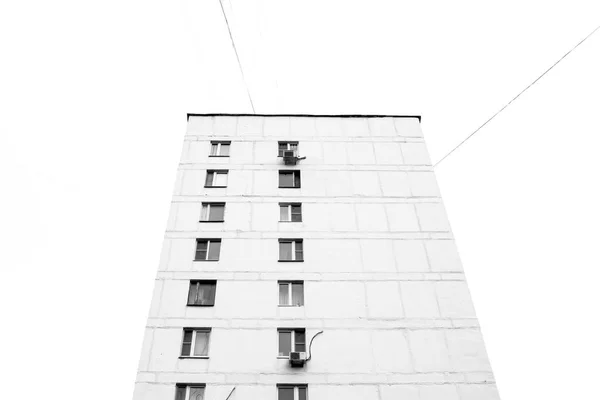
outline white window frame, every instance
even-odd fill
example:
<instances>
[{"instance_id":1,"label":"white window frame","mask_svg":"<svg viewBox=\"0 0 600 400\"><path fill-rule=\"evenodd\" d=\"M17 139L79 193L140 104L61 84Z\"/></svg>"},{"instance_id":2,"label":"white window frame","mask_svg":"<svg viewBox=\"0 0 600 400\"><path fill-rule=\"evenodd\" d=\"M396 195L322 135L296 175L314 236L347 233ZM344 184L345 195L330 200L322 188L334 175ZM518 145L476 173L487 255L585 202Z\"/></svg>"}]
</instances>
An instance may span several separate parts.
<instances>
[{"instance_id":1,"label":"white window frame","mask_svg":"<svg viewBox=\"0 0 600 400\"><path fill-rule=\"evenodd\" d=\"M291 332L290 339L291 337L291 342L290 351L292 352L296 352L296 333L297 331L301 331L304 333L305 337L305 341L304 345L306 350L307 345L306 340L306 330L302 328L281 328L277 330L278 334L278 348L277 350L278 358L282 358L289 359L289 355L281 355L279 350L279 334L282 332Z\"/></svg>"},{"instance_id":2,"label":"white window frame","mask_svg":"<svg viewBox=\"0 0 600 400\"><path fill-rule=\"evenodd\" d=\"M298 154L299 142L295 141L279 141L278 144L278 157L283 157L283 154L279 154L280 150L280 146L281 144L285 144L286 145L286 149L282 151L296 150L296 151ZM295 145L295 149L291 147Z\"/></svg>"},{"instance_id":3,"label":"white window frame","mask_svg":"<svg viewBox=\"0 0 600 400\"><path fill-rule=\"evenodd\" d=\"M285 207L287 210L286 220L282 220L280 219L280 222L302 222L302 204L300 203L281 203L279 204L280 208L280 217L281 219L281 208ZM300 207L300 221L292 221L292 208L293 206Z\"/></svg>"},{"instance_id":4,"label":"white window frame","mask_svg":"<svg viewBox=\"0 0 600 400\"><path fill-rule=\"evenodd\" d=\"M224 220L224 215L225 203L202 203L201 217L200 221L203 222L223 222ZM219 206L223 207L223 218L220 220L214 220L210 219L211 206Z\"/></svg>"},{"instance_id":5,"label":"white window frame","mask_svg":"<svg viewBox=\"0 0 600 400\"><path fill-rule=\"evenodd\" d=\"M213 187L222 188L227 187L228 183L228 171L224 170L209 170L209 172L207 172L207 176L212 174L212 181L211 185L207 185L205 181L205 187ZM222 185L218 185L216 184L218 175L223 175L224 177L224 184Z\"/></svg>"},{"instance_id":6,"label":"white window frame","mask_svg":"<svg viewBox=\"0 0 600 400\"><path fill-rule=\"evenodd\" d=\"M280 286L285 285L289 286L288 287L287 304L281 304L280 302L279 306L300 307L304 306L304 281L278 281L278 297L279 299L280 287ZM294 304L293 301L293 297L292 292L293 284L300 284L302 287L303 297L302 295L303 300L302 304ZM279 302L280 298L278 301Z\"/></svg>"},{"instance_id":7,"label":"white window frame","mask_svg":"<svg viewBox=\"0 0 600 400\"><path fill-rule=\"evenodd\" d=\"M212 333L211 328L184 328L184 335L182 339L182 345L180 353L184 352L183 351L184 340L186 331L192 331L192 336L190 350L190 355L182 355L179 357L188 358L209 358L208 353L209 355L210 349L210 344ZM208 333L208 337L207 342L208 342L206 355L194 355L196 340L197 332Z\"/></svg>"},{"instance_id":8,"label":"white window frame","mask_svg":"<svg viewBox=\"0 0 600 400\"><path fill-rule=\"evenodd\" d=\"M190 400L190 395L191 389L203 389L203 400L205 399L206 390L206 386L204 385L185 385L185 390L186 388L185 395L185 400Z\"/></svg>"},{"instance_id":9,"label":"white window frame","mask_svg":"<svg viewBox=\"0 0 600 400\"><path fill-rule=\"evenodd\" d=\"M210 152L209 156L214 157L229 157L229 154L226 155L221 154L222 152L222 146L225 145L229 146L229 152L230 154L231 148L231 142L229 141L211 141L211 145ZM215 154L213 154L213 150L214 146L216 146L216 150Z\"/></svg>"},{"instance_id":10,"label":"white window frame","mask_svg":"<svg viewBox=\"0 0 600 400\"><path fill-rule=\"evenodd\" d=\"M279 261L302 261L304 260L304 246L302 243L302 258L301 260L297 260L296 257L296 245L299 241L303 243L303 241L298 239L282 239L284 240L279 240L279 244L284 243L291 243L292 245L292 249L291 253L292 257L291 259L282 259L280 253L279 257Z\"/></svg>"},{"instance_id":11,"label":"white window frame","mask_svg":"<svg viewBox=\"0 0 600 400\"><path fill-rule=\"evenodd\" d=\"M217 259L209 259L210 250L212 242L213 243L220 243L221 245L219 246L222 246L222 241L221 239L197 239L196 242L196 247L194 255L194 261L218 261L220 258L220 247L218 257ZM201 242L207 242L206 255L207 256L203 259L199 259L197 258L198 250L198 244Z\"/></svg>"},{"instance_id":12,"label":"white window frame","mask_svg":"<svg viewBox=\"0 0 600 400\"><path fill-rule=\"evenodd\" d=\"M278 392L277 400L281 400L279 398L279 389L281 388L286 389L293 388L294 392L294 400L299 400L300 398L299 393L299 389L302 388L306 389L306 400L308 400L308 386L306 385L297 385L288 384L284 385L279 385L277 386Z\"/></svg>"}]
</instances>

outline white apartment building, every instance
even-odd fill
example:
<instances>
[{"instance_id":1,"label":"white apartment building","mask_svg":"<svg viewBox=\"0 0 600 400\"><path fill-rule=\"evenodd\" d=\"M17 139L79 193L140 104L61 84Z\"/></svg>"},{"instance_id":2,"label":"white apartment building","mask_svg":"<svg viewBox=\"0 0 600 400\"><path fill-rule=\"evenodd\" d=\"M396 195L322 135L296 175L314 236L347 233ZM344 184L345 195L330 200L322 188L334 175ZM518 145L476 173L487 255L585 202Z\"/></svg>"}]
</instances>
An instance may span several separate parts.
<instances>
[{"instance_id":1,"label":"white apartment building","mask_svg":"<svg viewBox=\"0 0 600 400\"><path fill-rule=\"evenodd\" d=\"M417 116L378 116L244 115L190 114L144 340L133 400L495 400L499 398L474 309Z\"/></svg>"}]
</instances>

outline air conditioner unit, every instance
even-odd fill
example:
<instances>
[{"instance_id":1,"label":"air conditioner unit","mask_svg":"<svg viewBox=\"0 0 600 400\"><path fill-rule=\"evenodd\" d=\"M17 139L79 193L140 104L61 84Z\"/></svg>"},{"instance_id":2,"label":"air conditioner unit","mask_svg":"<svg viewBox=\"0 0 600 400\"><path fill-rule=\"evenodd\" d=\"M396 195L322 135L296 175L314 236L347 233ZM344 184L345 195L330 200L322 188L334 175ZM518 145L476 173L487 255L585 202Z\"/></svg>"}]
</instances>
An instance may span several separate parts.
<instances>
[{"instance_id":1,"label":"air conditioner unit","mask_svg":"<svg viewBox=\"0 0 600 400\"><path fill-rule=\"evenodd\" d=\"M307 353L305 352L291 352L289 357L290 365L293 367L303 367L307 360Z\"/></svg>"},{"instance_id":2,"label":"air conditioner unit","mask_svg":"<svg viewBox=\"0 0 600 400\"><path fill-rule=\"evenodd\" d=\"M284 150L283 155L283 159L285 164L288 165L296 165L298 158L295 150Z\"/></svg>"}]
</instances>

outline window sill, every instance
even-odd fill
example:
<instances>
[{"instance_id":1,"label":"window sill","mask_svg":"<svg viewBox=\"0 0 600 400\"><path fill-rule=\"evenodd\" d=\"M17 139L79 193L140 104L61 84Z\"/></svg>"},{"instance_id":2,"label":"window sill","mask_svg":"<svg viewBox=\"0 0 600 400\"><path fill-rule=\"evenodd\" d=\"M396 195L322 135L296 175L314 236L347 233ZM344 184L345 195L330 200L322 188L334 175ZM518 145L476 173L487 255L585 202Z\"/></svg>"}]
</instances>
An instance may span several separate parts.
<instances>
[{"instance_id":1,"label":"window sill","mask_svg":"<svg viewBox=\"0 0 600 400\"><path fill-rule=\"evenodd\" d=\"M209 359L209 356L179 356L179 359Z\"/></svg>"},{"instance_id":2,"label":"window sill","mask_svg":"<svg viewBox=\"0 0 600 400\"><path fill-rule=\"evenodd\" d=\"M291 189L299 189L302 187L283 187L279 186L278 188Z\"/></svg>"},{"instance_id":3,"label":"window sill","mask_svg":"<svg viewBox=\"0 0 600 400\"><path fill-rule=\"evenodd\" d=\"M304 262L304 260L278 260L278 262Z\"/></svg>"},{"instance_id":4,"label":"window sill","mask_svg":"<svg viewBox=\"0 0 600 400\"><path fill-rule=\"evenodd\" d=\"M278 359L282 359L289 360L289 356L277 356Z\"/></svg>"},{"instance_id":5,"label":"window sill","mask_svg":"<svg viewBox=\"0 0 600 400\"><path fill-rule=\"evenodd\" d=\"M187 304L188 307L214 307L214 304Z\"/></svg>"},{"instance_id":6,"label":"window sill","mask_svg":"<svg viewBox=\"0 0 600 400\"><path fill-rule=\"evenodd\" d=\"M281 220L278 222L285 223L295 223L302 222L302 220L298 221L281 221Z\"/></svg>"},{"instance_id":7,"label":"window sill","mask_svg":"<svg viewBox=\"0 0 600 400\"><path fill-rule=\"evenodd\" d=\"M204 188L227 188L227 186L209 186L205 185Z\"/></svg>"},{"instance_id":8,"label":"window sill","mask_svg":"<svg viewBox=\"0 0 600 400\"><path fill-rule=\"evenodd\" d=\"M297 308L304 307L304 305L291 305L279 304L278 307L291 308Z\"/></svg>"},{"instance_id":9,"label":"window sill","mask_svg":"<svg viewBox=\"0 0 600 400\"><path fill-rule=\"evenodd\" d=\"M214 260L215 259L205 260L195 260L197 259L193 260L193 262L215 262L219 261L218 259Z\"/></svg>"},{"instance_id":10,"label":"window sill","mask_svg":"<svg viewBox=\"0 0 600 400\"><path fill-rule=\"evenodd\" d=\"M227 155L209 155L210 158L228 158L231 156Z\"/></svg>"},{"instance_id":11,"label":"window sill","mask_svg":"<svg viewBox=\"0 0 600 400\"><path fill-rule=\"evenodd\" d=\"M203 223L222 223L225 221L223 220L201 220L198 222Z\"/></svg>"}]
</instances>

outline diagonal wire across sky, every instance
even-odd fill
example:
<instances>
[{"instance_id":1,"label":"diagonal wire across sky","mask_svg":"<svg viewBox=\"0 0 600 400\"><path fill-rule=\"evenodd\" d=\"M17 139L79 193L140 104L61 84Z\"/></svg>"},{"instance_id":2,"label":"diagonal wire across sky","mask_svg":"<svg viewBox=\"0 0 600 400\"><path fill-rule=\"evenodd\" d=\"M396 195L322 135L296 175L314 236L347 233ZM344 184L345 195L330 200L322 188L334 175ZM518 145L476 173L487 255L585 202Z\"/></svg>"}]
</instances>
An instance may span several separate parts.
<instances>
[{"instance_id":1,"label":"diagonal wire across sky","mask_svg":"<svg viewBox=\"0 0 600 400\"><path fill-rule=\"evenodd\" d=\"M504 110L519 97L526 91L542 78L557 65L564 59L573 51L584 42L597 31L600 29L600 24L590 33L579 42L559 59L513 98L499 110L494 114L450 151L433 165L435 167L438 165L448 157L465 143Z\"/></svg>"},{"instance_id":2,"label":"diagonal wire across sky","mask_svg":"<svg viewBox=\"0 0 600 400\"><path fill-rule=\"evenodd\" d=\"M232 45L237 61L239 67L243 82L245 86L247 94L253 113L256 114L254 105L248 85L246 80L235 42L225 10L223 4L223 0L218 0L222 11L231 41Z\"/></svg>"},{"instance_id":3,"label":"diagonal wire across sky","mask_svg":"<svg viewBox=\"0 0 600 400\"><path fill-rule=\"evenodd\" d=\"M432 166L435 167L447 158L457 150L489 123L536 83L540 80L556 66L597 31L600 29L600 25L599 25L561 57L533 81L515 96L507 103L470 134ZM255 108L247 82L244 73L235 42L223 4L223 0L219 0L219 2L228 31L240 71L246 90L247 94L253 113L256 114Z\"/></svg>"}]
</instances>

